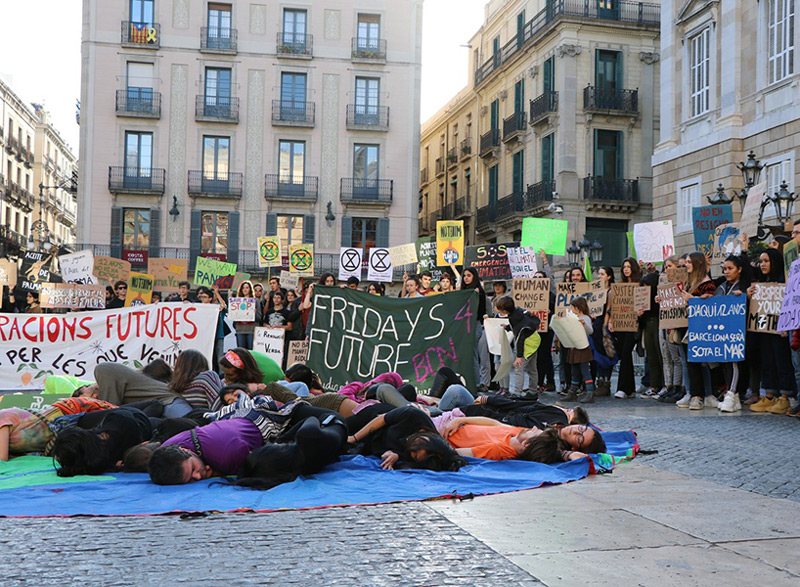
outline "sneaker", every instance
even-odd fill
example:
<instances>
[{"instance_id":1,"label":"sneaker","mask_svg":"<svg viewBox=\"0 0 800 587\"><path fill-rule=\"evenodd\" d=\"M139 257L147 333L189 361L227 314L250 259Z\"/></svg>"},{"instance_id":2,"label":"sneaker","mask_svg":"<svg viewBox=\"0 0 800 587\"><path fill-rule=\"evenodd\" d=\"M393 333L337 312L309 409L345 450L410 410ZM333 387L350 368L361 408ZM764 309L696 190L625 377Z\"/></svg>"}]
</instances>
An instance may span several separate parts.
<instances>
[{"instance_id":1,"label":"sneaker","mask_svg":"<svg viewBox=\"0 0 800 587\"><path fill-rule=\"evenodd\" d=\"M563 397L563 401L568 401L572 402L577 401L578 397L577 391L573 389L570 389L567 394Z\"/></svg>"},{"instance_id":2,"label":"sneaker","mask_svg":"<svg viewBox=\"0 0 800 587\"><path fill-rule=\"evenodd\" d=\"M723 400L723 401L719 403L718 408L721 412L730 413L741 411L742 408L740 399L738 394L732 391L727 391Z\"/></svg>"},{"instance_id":3,"label":"sneaker","mask_svg":"<svg viewBox=\"0 0 800 587\"><path fill-rule=\"evenodd\" d=\"M545 387L545 391L550 392L556 391L555 390L555 386L553 382L549 382Z\"/></svg>"},{"instance_id":4,"label":"sneaker","mask_svg":"<svg viewBox=\"0 0 800 587\"><path fill-rule=\"evenodd\" d=\"M684 393L680 386L676 386L669 390L667 392L664 396L660 396L656 398L658 402L667 403L675 403L683 397Z\"/></svg>"},{"instance_id":5,"label":"sneaker","mask_svg":"<svg viewBox=\"0 0 800 587\"><path fill-rule=\"evenodd\" d=\"M686 393L681 399L677 401L675 405L680 408L688 408L690 403L691 397L690 393Z\"/></svg>"},{"instance_id":6,"label":"sneaker","mask_svg":"<svg viewBox=\"0 0 800 587\"><path fill-rule=\"evenodd\" d=\"M759 399L759 401L751 405L750 406L750 410L754 412L766 412L770 410L775 404L777 400L764 396Z\"/></svg>"},{"instance_id":7,"label":"sneaker","mask_svg":"<svg viewBox=\"0 0 800 587\"><path fill-rule=\"evenodd\" d=\"M759 395L755 394L753 394L746 398L744 402L744 404L749 406L757 403L761 400L760 399Z\"/></svg>"},{"instance_id":8,"label":"sneaker","mask_svg":"<svg viewBox=\"0 0 800 587\"><path fill-rule=\"evenodd\" d=\"M788 398L784 396L778 398L773 406L767 410L768 413L777 414L784 414L791 409L791 407Z\"/></svg>"},{"instance_id":9,"label":"sneaker","mask_svg":"<svg viewBox=\"0 0 800 587\"><path fill-rule=\"evenodd\" d=\"M618 390L613 396L617 399L628 399L629 395L625 392L621 390Z\"/></svg>"},{"instance_id":10,"label":"sneaker","mask_svg":"<svg viewBox=\"0 0 800 587\"><path fill-rule=\"evenodd\" d=\"M800 418L800 403L797 403L799 404L788 411L786 413L787 416L796 417Z\"/></svg>"},{"instance_id":11,"label":"sneaker","mask_svg":"<svg viewBox=\"0 0 800 587\"><path fill-rule=\"evenodd\" d=\"M704 402L704 407L709 408L718 408L720 403L718 399L714 395L710 395L705 397Z\"/></svg>"},{"instance_id":12,"label":"sneaker","mask_svg":"<svg viewBox=\"0 0 800 587\"><path fill-rule=\"evenodd\" d=\"M641 397L645 399L653 399L657 396L659 392L652 388L648 388L643 392L641 393Z\"/></svg>"},{"instance_id":13,"label":"sneaker","mask_svg":"<svg viewBox=\"0 0 800 587\"><path fill-rule=\"evenodd\" d=\"M702 410L704 407L704 399L698 396L695 396L690 399L688 407L691 410Z\"/></svg>"},{"instance_id":14,"label":"sneaker","mask_svg":"<svg viewBox=\"0 0 800 587\"><path fill-rule=\"evenodd\" d=\"M672 390L665 388L663 388L657 395L652 398L653 399L659 402L664 402L666 397L669 393Z\"/></svg>"},{"instance_id":15,"label":"sneaker","mask_svg":"<svg viewBox=\"0 0 800 587\"><path fill-rule=\"evenodd\" d=\"M591 392L585 392L578 397L578 402L583 404L586 403L594 403L594 394Z\"/></svg>"},{"instance_id":16,"label":"sneaker","mask_svg":"<svg viewBox=\"0 0 800 587\"><path fill-rule=\"evenodd\" d=\"M637 393L643 394L648 388L648 387L642 384L640 384L640 385L636 390Z\"/></svg>"},{"instance_id":17,"label":"sneaker","mask_svg":"<svg viewBox=\"0 0 800 587\"><path fill-rule=\"evenodd\" d=\"M792 397L789 398L790 410L795 410L800 404L797 399L796 399Z\"/></svg>"}]
</instances>

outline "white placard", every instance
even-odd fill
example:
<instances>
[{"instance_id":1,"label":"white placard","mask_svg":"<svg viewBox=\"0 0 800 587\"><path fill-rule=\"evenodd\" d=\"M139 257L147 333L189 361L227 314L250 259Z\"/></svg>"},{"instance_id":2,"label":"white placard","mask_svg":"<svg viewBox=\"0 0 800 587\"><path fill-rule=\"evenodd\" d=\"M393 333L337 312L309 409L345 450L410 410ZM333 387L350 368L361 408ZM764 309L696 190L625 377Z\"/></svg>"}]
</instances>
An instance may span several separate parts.
<instances>
[{"instance_id":1,"label":"white placard","mask_svg":"<svg viewBox=\"0 0 800 587\"><path fill-rule=\"evenodd\" d=\"M765 196L767 185L765 181L749 188L747 198L739 223L739 230L745 233L749 238L753 238L757 235L758 229L758 223L762 201Z\"/></svg>"},{"instance_id":2,"label":"white placard","mask_svg":"<svg viewBox=\"0 0 800 587\"><path fill-rule=\"evenodd\" d=\"M283 365L284 349L284 341L286 330L277 328L256 327L254 330L254 335L253 350L260 352L270 357L279 365Z\"/></svg>"},{"instance_id":3,"label":"white placard","mask_svg":"<svg viewBox=\"0 0 800 587\"><path fill-rule=\"evenodd\" d=\"M341 247L340 251L338 280L345 281L351 277L355 277L361 280L362 272L362 262L363 254L361 249L350 247Z\"/></svg>"},{"instance_id":4,"label":"white placard","mask_svg":"<svg viewBox=\"0 0 800 587\"><path fill-rule=\"evenodd\" d=\"M228 315L232 321L239 322L254 322L256 314L256 306L257 300L254 298L230 298L228 304Z\"/></svg>"},{"instance_id":5,"label":"white placard","mask_svg":"<svg viewBox=\"0 0 800 587\"><path fill-rule=\"evenodd\" d=\"M295 274L292 274L288 271L282 270L280 273L280 285L287 290L292 289L296 291L299 296L302 293L298 291L299 283L299 276Z\"/></svg>"},{"instance_id":6,"label":"white placard","mask_svg":"<svg viewBox=\"0 0 800 587\"><path fill-rule=\"evenodd\" d=\"M391 259L387 248L376 248L370 249L368 268L368 281L385 282L392 282L392 278L393 272Z\"/></svg>"},{"instance_id":7,"label":"white placard","mask_svg":"<svg viewBox=\"0 0 800 587\"><path fill-rule=\"evenodd\" d=\"M634 245L637 259L646 262L661 263L668 257L675 254L672 220L665 220L645 223L635 224L633 232Z\"/></svg>"},{"instance_id":8,"label":"white placard","mask_svg":"<svg viewBox=\"0 0 800 587\"><path fill-rule=\"evenodd\" d=\"M98 279L93 275L94 263L94 256L92 250L87 249L78 252L60 256L58 258L62 279L65 283L69 283L89 285L99 283Z\"/></svg>"},{"instance_id":9,"label":"white placard","mask_svg":"<svg viewBox=\"0 0 800 587\"><path fill-rule=\"evenodd\" d=\"M408 243L410 244L401 245L389 248L389 253L392 265L398 267L412 264L416 264L418 260L415 243Z\"/></svg>"},{"instance_id":10,"label":"white placard","mask_svg":"<svg viewBox=\"0 0 800 587\"><path fill-rule=\"evenodd\" d=\"M532 247L507 247L506 249L509 265L513 279L532 279L538 271L536 255Z\"/></svg>"},{"instance_id":11,"label":"white placard","mask_svg":"<svg viewBox=\"0 0 800 587\"><path fill-rule=\"evenodd\" d=\"M485 318L484 325L489 352L495 355L501 355L502 349L502 338L504 337L510 341L513 336L513 332L507 332L503 327L509 324L508 318Z\"/></svg>"}]
</instances>

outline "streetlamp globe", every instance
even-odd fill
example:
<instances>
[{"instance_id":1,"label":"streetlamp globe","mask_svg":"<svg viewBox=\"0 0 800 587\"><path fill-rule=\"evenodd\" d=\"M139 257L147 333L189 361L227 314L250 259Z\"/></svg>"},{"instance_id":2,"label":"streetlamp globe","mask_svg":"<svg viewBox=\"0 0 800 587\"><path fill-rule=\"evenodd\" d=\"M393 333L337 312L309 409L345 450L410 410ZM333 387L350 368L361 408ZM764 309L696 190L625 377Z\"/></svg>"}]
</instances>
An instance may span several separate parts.
<instances>
[{"instance_id":1,"label":"streetlamp globe","mask_svg":"<svg viewBox=\"0 0 800 587\"><path fill-rule=\"evenodd\" d=\"M776 215L782 225L791 220L793 204L796 198L794 192L788 192L788 185L784 179L780 185L780 190L769 197L775 209Z\"/></svg>"},{"instance_id":2,"label":"streetlamp globe","mask_svg":"<svg viewBox=\"0 0 800 587\"><path fill-rule=\"evenodd\" d=\"M725 188L723 187L722 183L718 184L714 197L708 196L707 198L708 202L712 205L718 206L723 205L728 205L732 203L733 197L728 196L725 192Z\"/></svg>"},{"instance_id":3,"label":"streetlamp globe","mask_svg":"<svg viewBox=\"0 0 800 587\"><path fill-rule=\"evenodd\" d=\"M760 174L764 167L757 159L752 149L748 154L746 162L742 162L736 167L741 171L745 185L745 189L751 187L757 183L760 176Z\"/></svg>"},{"instance_id":4,"label":"streetlamp globe","mask_svg":"<svg viewBox=\"0 0 800 587\"><path fill-rule=\"evenodd\" d=\"M576 245L576 241L572 239L572 244L567 250L568 259L571 266L578 266L579 261L581 252L581 249Z\"/></svg>"},{"instance_id":5,"label":"streetlamp globe","mask_svg":"<svg viewBox=\"0 0 800 587\"><path fill-rule=\"evenodd\" d=\"M603 245L598 241L600 240L595 239L591 246L590 253L590 259L593 264L598 265L602 261L603 249Z\"/></svg>"}]
</instances>

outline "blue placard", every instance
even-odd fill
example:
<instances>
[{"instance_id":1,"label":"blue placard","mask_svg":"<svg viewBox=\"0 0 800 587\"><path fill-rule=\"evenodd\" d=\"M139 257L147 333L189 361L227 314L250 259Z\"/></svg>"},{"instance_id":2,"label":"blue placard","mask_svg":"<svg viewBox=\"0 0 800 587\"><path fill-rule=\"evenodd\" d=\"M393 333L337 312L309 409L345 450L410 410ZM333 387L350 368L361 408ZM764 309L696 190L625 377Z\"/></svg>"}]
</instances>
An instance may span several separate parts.
<instances>
[{"instance_id":1,"label":"blue placard","mask_svg":"<svg viewBox=\"0 0 800 587\"><path fill-rule=\"evenodd\" d=\"M746 296L715 296L707 299L691 298L688 304L688 361L693 362L737 362L745 360L746 307L745 309Z\"/></svg>"},{"instance_id":2,"label":"blue placard","mask_svg":"<svg viewBox=\"0 0 800 587\"><path fill-rule=\"evenodd\" d=\"M734 222L733 221L732 205L721 205L715 206L692 207L692 221L695 246L697 250L703 253L710 259L713 251L715 230L717 226Z\"/></svg>"}]
</instances>

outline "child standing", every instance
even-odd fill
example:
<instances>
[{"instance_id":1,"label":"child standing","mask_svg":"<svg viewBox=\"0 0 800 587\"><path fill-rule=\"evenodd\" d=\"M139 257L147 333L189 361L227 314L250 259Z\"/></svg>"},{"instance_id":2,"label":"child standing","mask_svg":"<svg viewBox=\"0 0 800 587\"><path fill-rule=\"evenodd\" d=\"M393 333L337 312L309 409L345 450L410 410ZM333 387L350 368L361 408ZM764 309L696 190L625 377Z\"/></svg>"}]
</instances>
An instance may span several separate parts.
<instances>
[{"instance_id":1,"label":"child standing","mask_svg":"<svg viewBox=\"0 0 800 587\"><path fill-rule=\"evenodd\" d=\"M510 296L505 296L495 299L495 307L499 315L509 319L509 329L513 331L516 356L514 364L515 370L515 391L521 396L524 384L524 375L527 371L529 378L529 394L534 394L538 397L538 383L537 354L541 341L538 331L540 319L526 311L516 307Z\"/></svg>"},{"instance_id":2,"label":"child standing","mask_svg":"<svg viewBox=\"0 0 800 587\"><path fill-rule=\"evenodd\" d=\"M570 401L577 400L582 403L594 403L594 384L591 374L591 362L593 358L592 348L588 345L582 349L572 348L568 350L567 361L571 366L571 384L565 400ZM571 310L579 319L588 337L592 335L593 330L589 307L585 298L576 298L570 304ZM585 392L579 396L577 392L582 379L585 384Z\"/></svg>"}]
</instances>

